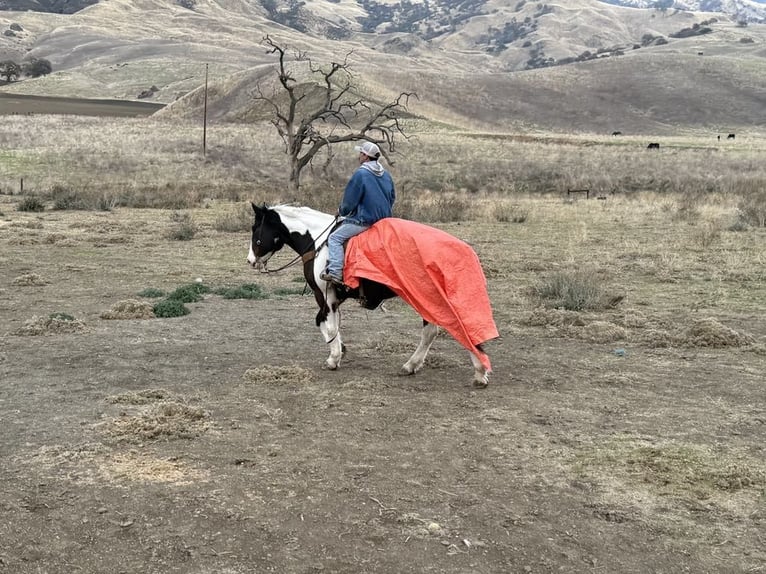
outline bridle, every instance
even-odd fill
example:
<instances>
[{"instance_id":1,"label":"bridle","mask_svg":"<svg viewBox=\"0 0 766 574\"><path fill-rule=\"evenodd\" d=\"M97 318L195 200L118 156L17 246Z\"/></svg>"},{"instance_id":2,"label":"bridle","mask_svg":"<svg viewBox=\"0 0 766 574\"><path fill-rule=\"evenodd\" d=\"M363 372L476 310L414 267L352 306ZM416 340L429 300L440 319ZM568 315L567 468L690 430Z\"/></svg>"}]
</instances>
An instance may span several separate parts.
<instances>
[{"instance_id":1,"label":"bridle","mask_svg":"<svg viewBox=\"0 0 766 574\"><path fill-rule=\"evenodd\" d=\"M328 232L327 236L320 245L302 254L299 254L286 264L276 269L271 270L264 268L258 271L261 273L270 274L279 272L293 266L299 262L297 261L303 261L304 264L314 259L316 255L327 243L330 234ZM333 228L338 223L338 216L334 216L333 221L318 235L321 236L323 235L329 230ZM265 216L261 224L258 237L256 240L256 245L260 246L262 241L262 237L265 220Z\"/></svg>"}]
</instances>

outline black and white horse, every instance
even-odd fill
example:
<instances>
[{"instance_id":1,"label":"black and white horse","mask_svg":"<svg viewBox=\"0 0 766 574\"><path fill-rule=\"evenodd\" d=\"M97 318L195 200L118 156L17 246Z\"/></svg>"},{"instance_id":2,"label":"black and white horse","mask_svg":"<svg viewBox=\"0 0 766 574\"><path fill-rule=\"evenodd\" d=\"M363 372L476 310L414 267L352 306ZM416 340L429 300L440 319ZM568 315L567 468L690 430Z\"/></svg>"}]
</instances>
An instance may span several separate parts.
<instances>
[{"instance_id":1,"label":"black and white horse","mask_svg":"<svg viewBox=\"0 0 766 574\"><path fill-rule=\"evenodd\" d=\"M331 350L325 364L328 368L334 370L339 367L345 350L340 333L340 305L348 298L359 299L366 309L376 309L384 300L398 296L392 289L381 283L362 278L358 289L337 288L320 279L320 273L325 269L328 257L327 238L333 229L336 221L334 216L308 208L288 205L266 206L260 207L253 204L255 215L248 261L251 266L263 272L267 271L267 264L270 258L286 244L300 256L295 261L302 260L305 280L312 290L319 309L316 319L316 323ZM429 350L438 332L438 326L424 320L420 342L415 351L402 368L402 374L414 374L422 368ZM487 387L489 372L477 355L471 351L470 356L474 371L474 386ZM476 348L483 353L481 345Z\"/></svg>"}]
</instances>

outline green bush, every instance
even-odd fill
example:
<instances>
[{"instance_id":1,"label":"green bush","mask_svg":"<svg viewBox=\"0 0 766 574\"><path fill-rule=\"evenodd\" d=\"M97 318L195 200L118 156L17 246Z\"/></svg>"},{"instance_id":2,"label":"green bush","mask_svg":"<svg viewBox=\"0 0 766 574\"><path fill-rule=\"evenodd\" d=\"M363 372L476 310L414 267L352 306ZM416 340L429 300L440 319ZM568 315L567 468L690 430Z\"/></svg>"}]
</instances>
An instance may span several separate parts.
<instances>
[{"instance_id":1,"label":"green bush","mask_svg":"<svg viewBox=\"0 0 766 574\"><path fill-rule=\"evenodd\" d=\"M61 321L74 321L75 317L66 313L60 312L50 313L49 318Z\"/></svg>"},{"instance_id":2,"label":"green bush","mask_svg":"<svg viewBox=\"0 0 766 574\"><path fill-rule=\"evenodd\" d=\"M140 297L149 298L159 298L163 297L167 294L162 290L154 288L147 288L136 294Z\"/></svg>"},{"instance_id":3,"label":"green bush","mask_svg":"<svg viewBox=\"0 0 766 574\"><path fill-rule=\"evenodd\" d=\"M304 287L282 287L274 290L274 295L279 296L302 295L304 292Z\"/></svg>"},{"instance_id":4,"label":"green bush","mask_svg":"<svg viewBox=\"0 0 766 574\"><path fill-rule=\"evenodd\" d=\"M268 297L268 295L264 293L260 286L256 284L243 284L237 287L224 287L216 290L216 294L220 295L225 299L264 299Z\"/></svg>"},{"instance_id":5,"label":"green bush","mask_svg":"<svg viewBox=\"0 0 766 574\"><path fill-rule=\"evenodd\" d=\"M161 318L169 318L183 316L190 313L189 309L179 300L165 299L153 305L153 310L156 317Z\"/></svg>"},{"instance_id":6,"label":"green bush","mask_svg":"<svg viewBox=\"0 0 766 574\"><path fill-rule=\"evenodd\" d=\"M201 300L203 294L212 292L210 288L200 283L193 283L178 287L166 297L169 300L179 301L183 303L193 303Z\"/></svg>"}]
</instances>

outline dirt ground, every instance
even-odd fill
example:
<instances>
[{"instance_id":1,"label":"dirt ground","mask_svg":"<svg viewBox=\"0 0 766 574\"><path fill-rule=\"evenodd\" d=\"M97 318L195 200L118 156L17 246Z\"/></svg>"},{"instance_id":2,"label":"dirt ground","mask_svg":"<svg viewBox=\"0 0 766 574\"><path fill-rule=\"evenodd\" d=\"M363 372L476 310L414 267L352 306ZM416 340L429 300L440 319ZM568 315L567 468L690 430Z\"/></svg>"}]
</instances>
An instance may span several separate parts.
<instances>
[{"instance_id":1,"label":"dirt ground","mask_svg":"<svg viewBox=\"0 0 766 574\"><path fill-rule=\"evenodd\" d=\"M262 277L246 266L248 234L214 231L215 208L194 212L201 231L190 241L168 240L169 212L120 209L110 212L16 212L18 197L0 196L0 573L398 573L404 572L497 573L597 572L602 573L738 573L766 571L766 441L764 271L750 268L748 279L707 280L702 263L646 271L676 226L658 214L641 222L641 246L619 239L625 217L593 201L570 206L572 214L557 220L560 207L536 206L527 222L444 226L475 246L485 266L501 339L488 345L494 370L489 389L473 389L468 353L444 334L437 341L422 373L408 378L397 373L417 343L419 320L401 301L370 313L349 302L342 320L348 355L338 372L321 369L327 352L314 323L314 298L297 293L277 294L281 286L300 291L297 270ZM584 220L593 232L578 245L574 262L603 258L604 284L626 297L614 310L586 314L536 310L525 295L532 283L570 257L553 247ZM136 294L149 287L169 291L199 279L210 287L257 282L270 297L253 301L208 295L179 318L105 319L111 309L125 301L153 302ZM590 249L607 231L615 241L612 253ZM756 245L764 239L763 229L737 235Z\"/></svg>"}]
</instances>

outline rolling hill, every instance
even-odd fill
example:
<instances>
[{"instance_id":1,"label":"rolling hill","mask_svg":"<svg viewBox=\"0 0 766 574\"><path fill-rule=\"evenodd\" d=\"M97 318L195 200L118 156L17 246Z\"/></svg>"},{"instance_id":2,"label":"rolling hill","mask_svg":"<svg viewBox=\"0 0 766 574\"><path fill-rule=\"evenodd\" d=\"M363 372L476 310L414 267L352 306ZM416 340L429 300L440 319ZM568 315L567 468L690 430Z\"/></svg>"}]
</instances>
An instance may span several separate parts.
<instances>
[{"instance_id":1,"label":"rolling hill","mask_svg":"<svg viewBox=\"0 0 766 574\"><path fill-rule=\"evenodd\" d=\"M682 130L765 130L766 25L744 23L721 13L632 8L593 0L572 0L556 3L490 0L451 0L425 4L343 0L268 1L220 0L147 0L103 0L71 14L0 11L0 28L14 33L0 36L1 59L46 58L52 62L54 74L1 87L4 92L77 97L135 99L142 93L154 101L173 104L165 114L181 116L197 113L201 98L194 94L204 83L206 63L209 71L211 117L221 121L240 121L253 115L251 91L273 62L261 42L266 34L320 62L348 56L367 95L383 99L400 91L417 91L419 98L412 111L427 118L473 129L670 133Z\"/></svg>"}]
</instances>

